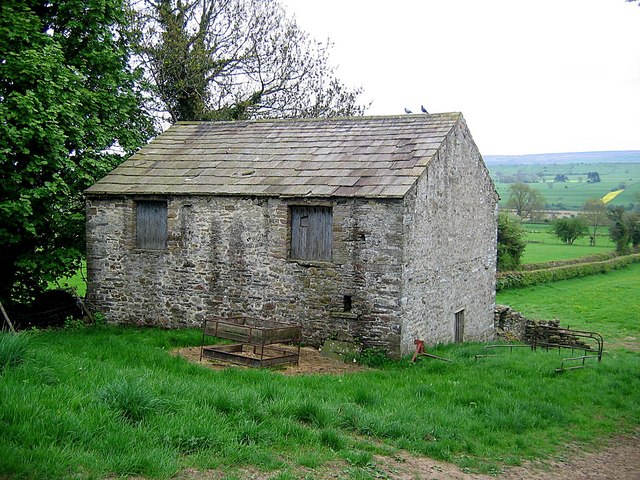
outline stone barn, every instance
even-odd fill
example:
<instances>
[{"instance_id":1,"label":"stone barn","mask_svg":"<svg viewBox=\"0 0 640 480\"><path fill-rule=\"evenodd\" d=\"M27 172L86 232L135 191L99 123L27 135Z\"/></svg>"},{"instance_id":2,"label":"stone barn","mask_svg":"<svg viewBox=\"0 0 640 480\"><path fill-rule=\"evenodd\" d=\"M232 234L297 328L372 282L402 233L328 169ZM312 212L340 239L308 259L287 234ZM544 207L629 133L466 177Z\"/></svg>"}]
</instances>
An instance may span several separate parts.
<instances>
[{"instance_id":1,"label":"stone barn","mask_svg":"<svg viewBox=\"0 0 640 480\"><path fill-rule=\"evenodd\" d=\"M236 122L182 122L174 125L86 191L88 300L112 322L166 327L199 326L204 318L241 316L302 324L305 343L318 346L326 339L352 339L365 347L382 348L392 355L412 353L416 337L429 344L493 338L498 195L461 113L440 114L332 119L263 120Z\"/></svg>"}]
</instances>

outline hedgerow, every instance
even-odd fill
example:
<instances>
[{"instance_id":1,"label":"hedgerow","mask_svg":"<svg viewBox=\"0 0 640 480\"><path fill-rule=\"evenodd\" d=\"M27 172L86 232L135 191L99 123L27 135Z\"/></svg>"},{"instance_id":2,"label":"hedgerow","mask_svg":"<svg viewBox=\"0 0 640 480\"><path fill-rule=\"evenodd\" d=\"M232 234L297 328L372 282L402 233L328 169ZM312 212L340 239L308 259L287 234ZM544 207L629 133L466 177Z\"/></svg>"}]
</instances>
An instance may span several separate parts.
<instances>
[{"instance_id":1,"label":"hedgerow","mask_svg":"<svg viewBox=\"0 0 640 480\"><path fill-rule=\"evenodd\" d=\"M618 256L600 261L593 261L586 263L576 263L575 261L569 264L534 270L529 270L502 272L498 272L496 282L496 289L497 291L513 288L519 288L574 278L604 273L626 267L633 263L640 262L640 254L630 254L632 255Z\"/></svg>"}]
</instances>

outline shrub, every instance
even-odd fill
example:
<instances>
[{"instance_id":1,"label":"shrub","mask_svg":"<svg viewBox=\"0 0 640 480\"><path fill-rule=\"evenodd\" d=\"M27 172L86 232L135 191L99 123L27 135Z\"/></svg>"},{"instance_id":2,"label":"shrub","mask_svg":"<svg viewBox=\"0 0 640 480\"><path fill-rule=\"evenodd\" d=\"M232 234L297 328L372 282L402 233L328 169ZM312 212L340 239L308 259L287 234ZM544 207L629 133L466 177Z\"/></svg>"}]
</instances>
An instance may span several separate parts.
<instances>
[{"instance_id":1,"label":"shrub","mask_svg":"<svg viewBox=\"0 0 640 480\"><path fill-rule=\"evenodd\" d=\"M7 333L0 333L0 372L6 368L15 366L23 363L28 352L28 340L26 336L20 334L18 335Z\"/></svg>"},{"instance_id":2,"label":"shrub","mask_svg":"<svg viewBox=\"0 0 640 480\"><path fill-rule=\"evenodd\" d=\"M634 263L640 262L640 254L631 254L633 255L620 256L605 261L586 263L579 263L545 269L528 271L499 272L496 281L496 291L512 288L519 288L563 280L608 272L622 268Z\"/></svg>"},{"instance_id":3,"label":"shrub","mask_svg":"<svg viewBox=\"0 0 640 480\"><path fill-rule=\"evenodd\" d=\"M387 356L385 351L381 349L377 348L368 348L361 351L356 358L356 362L365 366L375 368L383 366L391 361Z\"/></svg>"},{"instance_id":4,"label":"shrub","mask_svg":"<svg viewBox=\"0 0 640 480\"><path fill-rule=\"evenodd\" d=\"M515 269L520 265L521 259L526 246L525 239L525 232L519 220L515 217L505 212L500 212L498 217L497 256L498 271Z\"/></svg>"}]
</instances>

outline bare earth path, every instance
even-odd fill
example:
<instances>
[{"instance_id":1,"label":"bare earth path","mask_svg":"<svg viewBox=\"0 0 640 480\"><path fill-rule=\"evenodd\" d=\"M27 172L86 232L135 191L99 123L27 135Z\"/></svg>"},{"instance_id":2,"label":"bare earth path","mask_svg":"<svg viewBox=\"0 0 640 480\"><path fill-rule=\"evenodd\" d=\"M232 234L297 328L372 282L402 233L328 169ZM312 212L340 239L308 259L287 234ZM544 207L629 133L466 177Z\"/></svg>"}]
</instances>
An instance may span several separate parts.
<instances>
[{"instance_id":1,"label":"bare earth path","mask_svg":"<svg viewBox=\"0 0 640 480\"><path fill-rule=\"evenodd\" d=\"M460 468L452 464L441 462L425 457L416 457L402 451L392 457L376 456L376 478L384 478L394 480L640 480L640 430L634 434L616 437L600 449L588 452L569 446L562 458L550 459L544 462L529 463L519 467L508 468L497 477L463 472ZM358 371L364 368L356 364L347 364L322 357L315 349L303 348L299 365L286 367L280 371L286 375L311 374L339 374ZM343 472L343 464L330 467L324 467L317 471L300 472L300 478L312 478L318 480L339 479L348 478ZM217 471L208 471L204 472L189 469L178 474L176 478L182 480L210 480L224 478L224 473ZM236 477L245 480L266 480L277 476L277 472L268 473L249 470L235 472ZM199 363L200 347L192 347L174 350L174 354L181 356L192 362ZM202 366L215 369L228 368L225 364L203 361Z\"/></svg>"}]
</instances>

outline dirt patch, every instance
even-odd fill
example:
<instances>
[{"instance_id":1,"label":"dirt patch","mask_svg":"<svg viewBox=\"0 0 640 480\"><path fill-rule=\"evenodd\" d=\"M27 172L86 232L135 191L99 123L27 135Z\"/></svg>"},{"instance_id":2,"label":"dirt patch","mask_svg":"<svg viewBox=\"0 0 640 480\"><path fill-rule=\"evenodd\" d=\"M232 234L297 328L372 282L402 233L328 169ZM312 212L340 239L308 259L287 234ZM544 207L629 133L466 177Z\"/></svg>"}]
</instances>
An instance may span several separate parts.
<instances>
[{"instance_id":1,"label":"dirt patch","mask_svg":"<svg viewBox=\"0 0 640 480\"><path fill-rule=\"evenodd\" d=\"M292 365L280 366L271 370L287 375L322 374L332 374L336 375L361 371L368 369L358 363L348 363L323 357L318 350L308 347L302 347L300 353L300 360L298 365ZM216 370L227 368L250 368L204 358L200 362L200 347L186 347L172 350L172 354L180 356L191 362L199 364L207 368Z\"/></svg>"},{"instance_id":2,"label":"dirt patch","mask_svg":"<svg viewBox=\"0 0 640 480\"><path fill-rule=\"evenodd\" d=\"M573 447L568 447L563 458L559 458L543 462L530 462L520 467L509 468L497 476L466 473L455 465L409 454L404 451L390 457L375 456L375 468L370 472L370 477L392 480L640 480L640 432L633 435L621 436L611 440L606 447L596 452L585 452ZM179 480L210 480L224 478L228 475L243 480L272 480L282 472L262 472L247 467L227 472L214 470L202 471L187 469L178 473L175 478ZM344 463L340 462L311 470L301 468L297 473L298 478L312 478L316 480L345 479L350 478L349 471L353 469L348 467Z\"/></svg>"},{"instance_id":3,"label":"dirt patch","mask_svg":"<svg viewBox=\"0 0 640 480\"><path fill-rule=\"evenodd\" d=\"M609 441L607 445L597 451L585 452L573 447L567 448L563 456L543 462L531 462L519 467L510 468L497 478L504 480L588 480L640 480L640 430L634 434L617 437Z\"/></svg>"}]
</instances>

